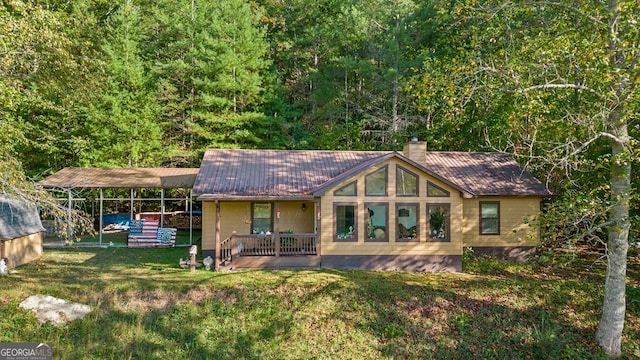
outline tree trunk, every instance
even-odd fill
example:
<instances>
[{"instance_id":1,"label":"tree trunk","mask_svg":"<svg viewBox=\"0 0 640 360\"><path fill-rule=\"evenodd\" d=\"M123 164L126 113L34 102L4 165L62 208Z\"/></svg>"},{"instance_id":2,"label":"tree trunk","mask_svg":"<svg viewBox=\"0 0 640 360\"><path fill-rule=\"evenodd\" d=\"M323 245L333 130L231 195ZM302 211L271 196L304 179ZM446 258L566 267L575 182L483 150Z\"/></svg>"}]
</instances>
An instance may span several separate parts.
<instances>
[{"instance_id":1,"label":"tree trunk","mask_svg":"<svg viewBox=\"0 0 640 360\"><path fill-rule=\"evenodd\" d=\"M398 116L399 88L399 31L399 19L400 15L396 13L395 18L394 48L394 71L392 97L392 136L395 142L395 137L399 130L398 122L399 122Z\"/></svg>"},{"instance_id":2,"label":"tree trunk","mask_svg":"<svg viewBox=\"0 0 640 360\"><path fill-rule=\"evenodd\" d=\"M613 205L610 214L610 219L614 224L609 228L607 250L607 266L604 299L601 316L596 335L598 343L609 356L621 356L621 342L625 316L625 301L628 237L630 225L629 218L629 195L631 188L630 181L631 163L627 156L625 146L627 142L612 140L611 196ZM612 132L620 141L628 139L626 120L621 119L621 111L615 108L610 115L610 123L613 127Z\"/></svg>"},{"instance_id":3,"label":"tree trunk","mask_svg":"<svg viewBox=\"0 0 640 360\"><path fill-rule=\"evenodd\" d=\"M619 28L620 5L617 0L609 0L608 7L610 17L608 22L609 26L609 48L611 52L611 63L615 69L616 78L614 89L618 103L613 106L607 117L607 125L611 134L612 157L610 182L612 207L610 211L610 220L613 224L608 228L607 263L604 298L601 317L596 334L598 343L608 355L617 357L621 355L621 345L626 309L625 295L626 289L626 276L628 244L628 237L630 225L629 216L629 205L631 186L631 161L628 148L629 144L628 123L624 115L624 107L625 92L629 83L624 54L619 45Z\"/></svg>"}]
</instances>

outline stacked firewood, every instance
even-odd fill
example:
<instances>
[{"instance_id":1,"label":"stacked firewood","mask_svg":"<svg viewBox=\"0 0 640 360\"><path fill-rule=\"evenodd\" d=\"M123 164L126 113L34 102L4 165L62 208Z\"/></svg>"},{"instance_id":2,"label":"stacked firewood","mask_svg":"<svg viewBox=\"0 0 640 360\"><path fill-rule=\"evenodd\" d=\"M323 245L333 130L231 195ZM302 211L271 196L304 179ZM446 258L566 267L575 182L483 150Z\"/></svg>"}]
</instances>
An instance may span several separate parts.
<instances>
[{"instance_id":1,"label":"stacked firewood","mask_svg":"<svg viewBox=\"0 0 640 360\"><path fill-rule=\"evenodd\" d=\"M188 214L182 213L178 214L165 214L164 221L164 226L169 227L181 229L190 229L190 218ZM194 215L192 219L193 223L193 229L202 229L202 217Z\"/></svg>"}]
</instances>

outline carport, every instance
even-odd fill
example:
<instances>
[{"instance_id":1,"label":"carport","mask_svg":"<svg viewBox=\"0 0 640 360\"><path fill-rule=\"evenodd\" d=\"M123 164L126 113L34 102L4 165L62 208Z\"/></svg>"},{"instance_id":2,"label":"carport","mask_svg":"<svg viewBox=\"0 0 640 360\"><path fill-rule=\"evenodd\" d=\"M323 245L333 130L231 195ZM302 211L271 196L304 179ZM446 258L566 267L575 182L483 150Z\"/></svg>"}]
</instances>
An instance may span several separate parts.
<instances>
[{"instance_id":1,"label":"carport","mask_svg":"<svg viewBox=\"0 0 640 360\"><path fill-rule=\"evenodd\" d=\"M189 243L193 244L193 201L192 190L199 168L85 168L67 167L46 178L38 183L42 187L51 191L66 192L67 210L67 240L71 240L73 233L71 225L71 214L74 202L84 200L83 198L75 198L74 192L85 190L99 190L98 200L99 208L99 241L97 245L102 246L104 226L103 221L104 202L130 200L130 218L134 219L134 201L160 201L160 221L162 227L165 216L165 201L185 201L185 210L189 217ZM105 189L129 189L129 198L120 197L105 198L104 193ZM146 198L136 197L136 190L151 189L160 190L160 198ZM185 189L189 194L183 198L165 198L165 191L169 189Z\"/></svg>"}]
</instances>

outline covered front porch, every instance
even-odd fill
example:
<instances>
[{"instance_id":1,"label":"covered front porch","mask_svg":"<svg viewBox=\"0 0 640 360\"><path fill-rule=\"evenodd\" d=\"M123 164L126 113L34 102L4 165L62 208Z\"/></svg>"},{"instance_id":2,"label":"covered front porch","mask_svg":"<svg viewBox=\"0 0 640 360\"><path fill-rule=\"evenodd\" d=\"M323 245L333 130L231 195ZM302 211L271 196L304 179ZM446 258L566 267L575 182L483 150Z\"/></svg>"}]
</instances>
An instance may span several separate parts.
<instances>
[{"instance_id":1,"label":"covered front porch","mask_svg":"<svg viewBox=\"0 0 640 360\"><path fill-rule=\"evenodd\" d=\"M310 267L314 268L320 266L320 259L318 247L317 235L313 233L305 234L280 234L274 233L269 235L253 234L238 234L234 232L231 236L221 241L219 265L221 269L238 268L257 268Z\"/></svg>"},{"instance_id":2,"label":"covered front porch","mask_svg":"<svg viewBox=\"0 0 640 360\"><path fill-rule=\"evenodd\" d=\"M320 268L320 243L318 235L318 225L319 207L315 199L309 198L303 199L299 198L276 201L266 198L258 198L249 200L216 200L203 202L203 256L212 256L215 260L215 265L218 270L233 269L264 268Z\"/></svg>"}]
</instances>

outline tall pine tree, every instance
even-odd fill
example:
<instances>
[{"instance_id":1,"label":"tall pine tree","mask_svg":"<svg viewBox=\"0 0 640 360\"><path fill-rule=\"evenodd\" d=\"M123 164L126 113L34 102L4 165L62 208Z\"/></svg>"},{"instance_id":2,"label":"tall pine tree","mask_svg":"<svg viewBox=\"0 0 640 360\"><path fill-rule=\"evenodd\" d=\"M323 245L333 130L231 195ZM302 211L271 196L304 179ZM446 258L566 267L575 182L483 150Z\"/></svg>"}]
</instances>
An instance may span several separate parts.
<instances>
[{"instance_id":1,"label":"tall pine tree","mask_svg":"<svg viewBox=\"0 0 640 360\"><path fill-rule=\"evenodd\" d=\"M157 31L149 55L157 59L154 70L159 82L160 98L166 123L166 137L184 151L182 156L175 156L174 163L184 161L191 163L197 162L202 151L208 147L259 147L263 140L255 135L263 128L274 125L261 112L264 90L264 77L269 65L266 59L267 46L264 37L264 32L258 25L258 17L244 1L235 0L220 2L196 1L189 3L159 2L156 9Z\"/></svg>"},{"instance_id":2,"label":"tall pine tree","mask_svg":"<svg viewBox=\"0 0 640 360\"><path fill-rule=\"evenodd\" d=\"M99 166L152 166L161 162L163 149L162 138L162 128L159 122L159 108L157 104L154 84L150 78L141 55L141 43L145 35L142 27L139 8L132 4L131 0L123 0L106 22L106 37L104 46L106 81L101 96L96 103L90 105L86 113L87 120L86 129L87 146L80 159L82 165Z\"/></svg>"}]
</instances>

